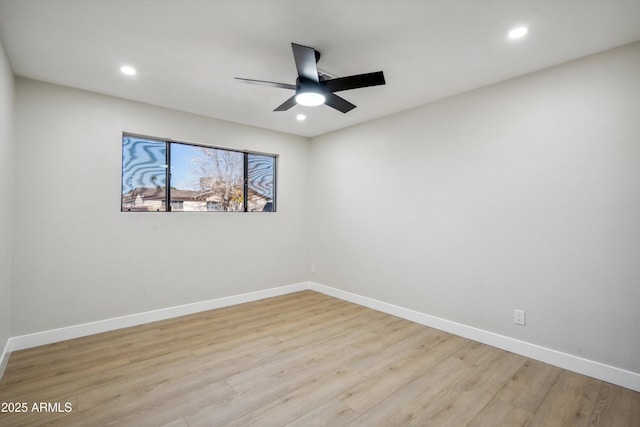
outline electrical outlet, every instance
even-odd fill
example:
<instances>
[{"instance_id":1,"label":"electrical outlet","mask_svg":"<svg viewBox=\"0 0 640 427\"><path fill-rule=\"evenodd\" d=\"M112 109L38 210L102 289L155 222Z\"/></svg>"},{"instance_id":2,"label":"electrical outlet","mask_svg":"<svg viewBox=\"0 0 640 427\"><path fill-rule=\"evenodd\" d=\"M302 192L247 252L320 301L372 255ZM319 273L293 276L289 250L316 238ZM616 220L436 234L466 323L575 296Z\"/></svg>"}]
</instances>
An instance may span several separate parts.
<instances>
[{"instance_id":1,"label":"electrical outlet","mask_svg":"<svg viewBox=\"0 0 640 427\"><path fill-rule=\"evenodd\" d=\"M516 309L515 311L514 309L514 323L518 325L524 326L525 324L525 311Z\"/></svg>"},{"instance_id":2,"label":"electrical outlet","mask_svg":"<svg viewBox=\"0 0 640 427\"><path fill-rule=\"evenodd\" d=\"M311 273L316 273L316 266L317 265L313 264L311 266Z\"/></svg>"}]
</instances>

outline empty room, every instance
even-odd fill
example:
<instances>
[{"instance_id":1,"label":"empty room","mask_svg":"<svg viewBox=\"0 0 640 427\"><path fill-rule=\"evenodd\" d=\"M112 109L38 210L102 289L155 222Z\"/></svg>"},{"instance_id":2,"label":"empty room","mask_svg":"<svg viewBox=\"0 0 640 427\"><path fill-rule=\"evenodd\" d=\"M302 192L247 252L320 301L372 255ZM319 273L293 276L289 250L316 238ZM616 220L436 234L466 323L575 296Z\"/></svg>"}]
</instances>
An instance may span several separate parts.
<instances>
[{"instance_id":1,"label":"empty room","mask_svg":"<svg viewBox=\"0 0 640 427\"><path fill-rule=\"evenodd\" d=\"M640 426L640 0L323 0L0 0L0 426Z\"/></svg>"}]
</instances>

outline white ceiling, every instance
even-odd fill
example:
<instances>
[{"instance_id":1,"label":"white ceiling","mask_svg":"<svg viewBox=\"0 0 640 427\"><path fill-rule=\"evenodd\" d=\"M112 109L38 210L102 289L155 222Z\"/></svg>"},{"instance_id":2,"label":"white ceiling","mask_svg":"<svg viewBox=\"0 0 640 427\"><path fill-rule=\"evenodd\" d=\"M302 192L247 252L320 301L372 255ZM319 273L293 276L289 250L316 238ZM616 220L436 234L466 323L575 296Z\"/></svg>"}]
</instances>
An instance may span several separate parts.
<instances>
[{"instance_id":1,"label":"white ceiling","mask_svg":"<svg viewBox=\"0 0 640 427\"><path fill-rule=\"evenodd\" d=\"M17 75L194 113L304 136L315 136L631 42L640 40L640 0L322 0L0 0L0 36ZM295 84L296 74L290 42L311 46L323 54L318 66L333 75L342 76L383 70L388 84L339 93L358 107L345 115L324 105L314 108L297 106L286 112L271 111L294 93L286 90L238 83L234 76ZM529 36L515 42L506 38L508 30L522 24L529 26ZM130 78L118 71L124 63L136 66L139 74ZM309 116L305 123L294 120L299 111Z\"/></svg>"}]
</instances>

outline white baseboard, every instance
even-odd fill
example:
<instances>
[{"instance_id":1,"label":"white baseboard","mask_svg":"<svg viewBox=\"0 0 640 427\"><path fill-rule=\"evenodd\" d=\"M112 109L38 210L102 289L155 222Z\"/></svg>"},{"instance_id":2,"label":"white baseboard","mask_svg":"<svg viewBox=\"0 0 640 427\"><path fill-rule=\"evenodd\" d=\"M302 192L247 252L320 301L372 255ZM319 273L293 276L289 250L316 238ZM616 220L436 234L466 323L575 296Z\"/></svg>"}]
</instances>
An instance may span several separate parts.
<instances>
[{"instance_id":1,"label":"white baseboard","mask_svg":"<svg viewBox=\"0 0 640 427\"><path fill-rule=\"evenodd\" d=\"M287 294L303 290L309 289L308 281L295 284L247 293L161 309L77 325L30 334L18 336L10 338L5 349L5 353L34 347L95 334L177 317L200 312Z\"/></svg>"},{"instance_id":2,"label":"white baseboard","mask_svg":"<svg viewBox=\"0 0 640 427\"><path fill-rule=\"evenodd\" d=\"M640 392L640 374L508 337L377 300L312 282L302 282L296 284L199 302L72 326L9 338L0 359L0 379L6 366L10 352L128 327L258 300L309 289L347 301L431 327L556 366Z\"/></svg>"},{"instance_id":3,"label":"white baseboard","mask_svg":"<svg viewBox=\"0 0 640 427\"><path fill-rule=\"evenodd\" d=\"M617 385L640 392L640 374L619 368L522 341L512 338L451 321L373 299L316 283L310 281L309 289L402 318L476 341L533 359Z\"/></svg>"}]
</instances>

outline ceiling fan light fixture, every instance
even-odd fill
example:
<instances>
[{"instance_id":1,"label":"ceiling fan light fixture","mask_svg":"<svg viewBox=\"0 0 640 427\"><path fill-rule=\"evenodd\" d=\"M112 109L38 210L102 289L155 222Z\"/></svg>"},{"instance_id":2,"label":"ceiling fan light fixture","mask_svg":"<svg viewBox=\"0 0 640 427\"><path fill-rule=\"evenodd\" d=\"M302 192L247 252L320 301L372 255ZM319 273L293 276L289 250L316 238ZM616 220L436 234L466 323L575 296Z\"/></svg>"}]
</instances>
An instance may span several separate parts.
<instances>
[{"instance_id":1,"label":"ceiling fan light fixture","mask_svg":"<svg viewBox=\"0 0 640 427\"><path fill-rule=\"evenodd\" d=\"M296 95L295 98L297 104L310 107L317 106L324 104L327 98L322 94L317 92L307 91L309 92L301 92Z\"/></svg>"}]
</instances>

